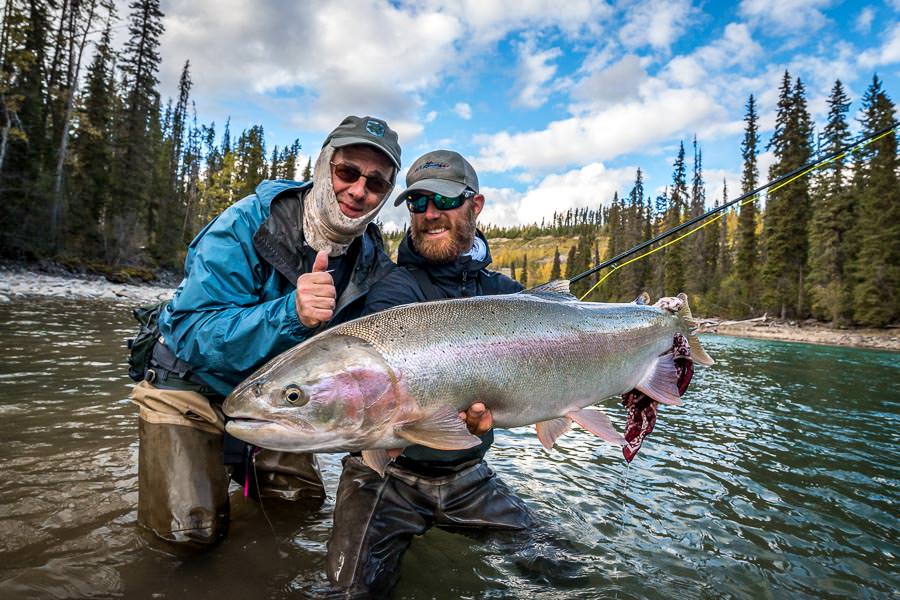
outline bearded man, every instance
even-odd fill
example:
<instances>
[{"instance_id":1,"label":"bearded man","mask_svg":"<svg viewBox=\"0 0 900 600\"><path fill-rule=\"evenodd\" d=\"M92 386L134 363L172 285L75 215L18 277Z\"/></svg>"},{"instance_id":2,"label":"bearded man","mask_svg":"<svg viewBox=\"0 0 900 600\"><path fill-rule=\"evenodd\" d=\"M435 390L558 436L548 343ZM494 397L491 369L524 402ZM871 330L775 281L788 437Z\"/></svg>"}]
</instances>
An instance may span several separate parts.
<instances>
[{"instance_id":1,"label":"bearded man","mask_svg":"<svg viewBox=\"0 0 900 600\"><path fill-rule=\"evenodd\" d=\"M481 445L467 450L441 451L417 445L406 447L386 469L384 478L363 463L361 456L345 456L334 511L334 529L327 548L327 571L332 583L354 594L386 594L399 578L399 564L414 535L420 535L433 526L456 531L479 531L486 528L514 531L530 528L532 520L524 503L501 482L482 458L493 441L492 418L482 403L476 403L461 415L471 431L481 437ZM458 153L447 150L435 150L415 160L406 177L407 189L398 196L395 206L405 202L411 217L410 230L398 249L398 269L373 286L365 302L364 315L402 304L442 299L518 292L523 286L505 275L485 269L492 261L486 240L475 224L485 202L473 167Z\"/></svg>"},{"instance_id":2,"label":"bearded man","mask_svg":"<svg viewBox=\"0 0 900 600\"><path fill-rule=\"evenodd\" d=\"M229 514L228 487L230 475L244 486L245 495L307 501L317 507L326 497L314 455L257 451L226 435L220 405L226 395L260 365L325 328L359 316L371 286L394 267L384 250L381 235L372 222L391 192L400 164L401 151L396 133L381 118L348 116L325 140L316 164L313 182L262 181L254 193L229 207L204 228L188 247L184 279L159 318L160 338L144 380L136 386L131 398L141 407L139 423L139 523L166 541L210 544L224 536Z\"/></svg>"}]
</instances>

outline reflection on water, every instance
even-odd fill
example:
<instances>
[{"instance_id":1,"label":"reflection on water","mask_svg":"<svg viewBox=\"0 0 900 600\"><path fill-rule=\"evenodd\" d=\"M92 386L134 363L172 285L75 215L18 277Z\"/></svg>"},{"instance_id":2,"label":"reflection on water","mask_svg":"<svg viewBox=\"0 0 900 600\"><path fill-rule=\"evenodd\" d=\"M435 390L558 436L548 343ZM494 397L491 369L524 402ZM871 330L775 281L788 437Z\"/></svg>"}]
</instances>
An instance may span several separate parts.
<instances>
[{"instance_id":1,"label":"reflection on water","mask_svg":"<svg viewBox=\"0 0 900 600\"><path fill-rule=\"evenodd\" d=\"M683 407L663 407L657 429L629 468L613 448L578 430L566 436L553 454L543 451L531 430L499 431L490 462L536 512L542 525L527 542L495 537L475 538L435 531L415 540L404 561L396 598L599 598L894 597L900 587L897 512L900 460L900 375L896 354L709 336L703 343L719 364L699 372ZM181 597L253 598L314 597L326 586L322 572L333 504L309 513L272 501L261 507L232 491L232 526L224 543L201 555L178 554L144 538L136 526L137 480L136 410L129 404L123 342L133 331L129 306L93 302L31 301L0 306L0 598ZM339 474L339 456L325 456L322 464L327 488L333 496ZM608 412L621 429L623 411L613 406Z\"/></svg>"}]
</instances>

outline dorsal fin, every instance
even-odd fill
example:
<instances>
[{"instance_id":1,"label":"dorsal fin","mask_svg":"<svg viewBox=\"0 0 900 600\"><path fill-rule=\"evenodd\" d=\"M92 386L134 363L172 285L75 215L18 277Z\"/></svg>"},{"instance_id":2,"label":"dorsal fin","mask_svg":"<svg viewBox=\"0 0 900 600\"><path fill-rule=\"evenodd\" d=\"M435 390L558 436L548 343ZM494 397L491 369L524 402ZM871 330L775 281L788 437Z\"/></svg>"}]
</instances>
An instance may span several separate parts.
<instances>
[{"instance_id":1,"label":"dorsal fin","mask_svg":"<svg viewBox=\"0 0 900 600\"><path fill-rule=\"evenodd\" d=\"M540 296L545 296L550 295L556 297L563 296L565 297L560 299L573 300L578 300L571 293L569 280L563 279L558 279L523 291L518 293Z\"/></svg>"},{"instance_id":2,"label":"dorsal fin","mask_svg":"<svg viewBox=\"0 0 900 600\"><path fill-rule=\"evenodd\" d=\"M638 305L649 305L651 300L650 295L644 290L633 302Z\"/></svg>"}]
</instances>

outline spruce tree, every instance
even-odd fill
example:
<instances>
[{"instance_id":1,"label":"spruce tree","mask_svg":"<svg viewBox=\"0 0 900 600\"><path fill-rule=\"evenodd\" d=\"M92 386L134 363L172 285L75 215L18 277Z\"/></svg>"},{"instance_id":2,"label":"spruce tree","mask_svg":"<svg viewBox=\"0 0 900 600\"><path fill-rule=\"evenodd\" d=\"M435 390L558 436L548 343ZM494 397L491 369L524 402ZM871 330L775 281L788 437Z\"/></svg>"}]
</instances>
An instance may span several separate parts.
<instances>
[{"instance_id":1,"label":"spruce tree","mask_svg":"<svg viewBox=\"0 0 900 600\"><path fill-rule=\"evenodd\" d=\"M806 272L809 210L808 180L801 178L768 196L765 215L766 257L762 272L765 289L763 300L767 309L780 314L782 318L807 316L804 281ZM805 90L799 78L792 87L789 73L785 72L780 90L775 132L768 145L776 159L769 172L770 179L775 179L809 162L812 152L811 144L812 124L806 107Z\"/></svg>"},{"instance_id":2,"label":"spruce tree","mask_svg":"<svg viewBox=\"0 0 900 600\"><path fill-rule=\"evenodd\" d=\"M817 172L812 200L812 215L810 225L809 271L807 280L813 316L821 320L831 320L836 325L848 324L852 317L852 291L847 252L850 248L850 236L856 224L856 200L848 187L845 158L840 156ZM850 135L847 117L850 101L841 81L837 80L834 85L828 102L829 106L828 119L823 132L825 145L823 151L829 154L838 150L848 143Z\"/></svg>"},{"instance_id":3,"label":"spruce tree","mask_svg":"<svg viewBox=\"0 0 900 600\"><path fill-rule=\"evenodd\" d=\"M554 281L561 278L561 259L558 246L556 246L554 252L553 261L550 276L550 281Z\"/></svg>"},{"instance_id":4,"label":"spruce tree","mask_svg":"<svg viewBox=\"0 0 900 600\"><path fill-rule=\"evenodd\" d=\"M83 98L77 113L77 127L73 133L71 150L77 161L72 170L68 192L70 212L65 233L65 252L70 255L83 257L90 261L102 261L107 241L102 225L106 219L112 199L111 192L111 168L113 153L112 139L114 128L114 117L116 110L113 64L114 58L111 42L112 13L88 67Z\"/></svg>"},{"instance_id":5,"label":"spruce tree","mask_svg":"<svg viewBox=\"0 0 900 600\"><path fill-rule=\"evenodd\" d=\"M739 316L747 316L753 312L759 301L759 273L757 239L757 231L758 197L744 199L739 210L735 272L737 289L737 304L732 304L731 310ZM746 107L744 136L741 145L741 153L743 161L741 184L741 193L745 195L759 186L759 173L757 164L758 146L760 140L758 132L758 118L754 96L750 95Z\"/></svg>"},{"instance_id":6,"label":"spruce tree","mask_svg":"<svg viewBox=\"0 0 900 600\"><path fill-rule=\"evenodd\" d=\"M682 141L673 168L673 182L665 224L667 230L680 225L687 210L687 194L685 156L684 146ZM664 264L664 293L669 296L685 291L685 274L684 245L676 242L665 249Z\"/></svg>"},{"instance_id":7,"label":"spruce tree","mask_svg":"<svg viewBox=\"0 0 900 600\"><path fill-rule=\"evenodd\" d=\"M527 288L529 283L528 268L528 257L526 252L523 256L521 272L520 282L523 286Z\"/></svg>"},{"instance_id":8,"label":"spruce tree","mask_svg":"<svg viewBox=\"0 0 900 600\"><path fill-rule=\"evenodd\" d=\"M900 190L897 132L892 132L865 147L859 154L856 167L854 190L859 202L859 217L855 232L859 245L853 265L854 288L853 293L854 317L860 325L880 327L897 322L900 317ZM863 96L860 119L863 135L868 135L897 125L895 106L883 89L881 80L876 75Z\"/></svg>"},{"instance_id":9,"label":"spruce tree","mask_svg":"<svg viewBox=\"0 0 900 600\"><path fill-rule=\"evenodd\" d=\"M115 264L134 258L141 243L152 243L157 199L152 197L158 166L160 148L154 143L162 137L150 128L155 122L158 126L159 95L156 89L159 64L159 39L164 29L158 0L133 0L129 6L130 10L128 31L129 35L122 55L121 66L124 77L124 108L116 141L117 151L113 181L113 194L116 199L107 221L108 237L112 241L108 261Z\"/></svg>"}]
</instances>

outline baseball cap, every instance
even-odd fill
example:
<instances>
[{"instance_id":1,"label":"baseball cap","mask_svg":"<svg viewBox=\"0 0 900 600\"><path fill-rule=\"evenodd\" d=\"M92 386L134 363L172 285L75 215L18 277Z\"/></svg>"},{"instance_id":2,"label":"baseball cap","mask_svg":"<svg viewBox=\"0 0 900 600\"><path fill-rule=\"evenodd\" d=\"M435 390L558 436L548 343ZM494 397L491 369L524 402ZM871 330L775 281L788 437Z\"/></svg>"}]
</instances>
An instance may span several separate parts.
<instances>
[{"instance_id":1,"label":"baseball cap","mask_svg":"<svg viewBox=\"0 0 900 600\"><path fill-rule=\"evenodd\" d=\"M407 189L400 193L394 203L395 207L404 202L407 194L414 191L425 191L451 197L460 195L467 188L479 193L478 177L470 163L457 152L448 150L435 150L418 158L409 169L406 176Z\"/></svg>"},{"instance_id":2,"label":"baseball cap","mask_svg":"<svg viewBox=\"0 0 900 600\"><path fill-rule=\"evenodd\" d=\"M400 168L401 149L398 140L398 134L390 128L384 120L369 116L361 117L350 115L345 118L326 138L323 143L323 147L329 143L335 148L358 144L374 146L383 152L389 157L396 168Z\"/></svg>"}]
</instances>

